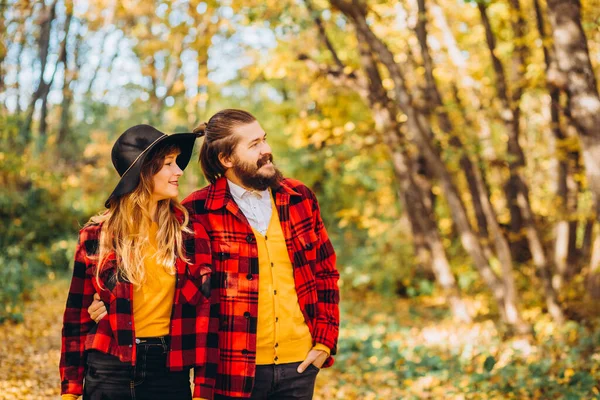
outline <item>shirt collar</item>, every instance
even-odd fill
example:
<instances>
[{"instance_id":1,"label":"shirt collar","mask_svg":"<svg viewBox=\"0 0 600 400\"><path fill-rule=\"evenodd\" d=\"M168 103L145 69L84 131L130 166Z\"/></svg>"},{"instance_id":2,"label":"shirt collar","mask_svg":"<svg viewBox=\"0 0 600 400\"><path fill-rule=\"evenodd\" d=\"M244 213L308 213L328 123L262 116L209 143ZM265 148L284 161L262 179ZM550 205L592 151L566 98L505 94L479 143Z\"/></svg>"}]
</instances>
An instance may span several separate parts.
<instances>
[{"instance_id":1,"label":"shirt collar","mask_svg":"<svg viewBox=\"0 0 600 400\"><path fill-rule=\"evenodd\" d=\"M266 198L263 196L269 196L269 192L268 189L263 191L249 191L227 179L227 181L229 188L234 200L240 200L247 194L255 196L261 199Z\"/></svg>"}]
</instances>

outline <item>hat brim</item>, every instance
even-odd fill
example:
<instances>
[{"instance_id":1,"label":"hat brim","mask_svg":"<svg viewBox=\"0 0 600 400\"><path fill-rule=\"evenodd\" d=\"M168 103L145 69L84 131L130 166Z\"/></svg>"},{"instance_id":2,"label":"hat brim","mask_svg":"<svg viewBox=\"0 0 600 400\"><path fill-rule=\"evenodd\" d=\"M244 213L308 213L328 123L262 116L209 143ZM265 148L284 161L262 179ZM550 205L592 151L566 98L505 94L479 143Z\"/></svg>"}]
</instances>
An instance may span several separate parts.
<instances>
[{"instance_id":1,"label":"hat brim","mask_svg":"<svg viewBox=\"0 0 600 400\"><path fill-rule=\"evenodd\" d=\"M111 200L129 193L133 191L139 184L141 169L147 156L155 149L161 146L174 144L180 149L180 153L176 159L176 163L183 172L189 163L193 152L195 141L199 135L195 133L177 133L170 135L166 135L155 142L144 151L144 152L120 179L114 190L105 202L105 207L109 209Z\"/></svg>"}]
</instances>

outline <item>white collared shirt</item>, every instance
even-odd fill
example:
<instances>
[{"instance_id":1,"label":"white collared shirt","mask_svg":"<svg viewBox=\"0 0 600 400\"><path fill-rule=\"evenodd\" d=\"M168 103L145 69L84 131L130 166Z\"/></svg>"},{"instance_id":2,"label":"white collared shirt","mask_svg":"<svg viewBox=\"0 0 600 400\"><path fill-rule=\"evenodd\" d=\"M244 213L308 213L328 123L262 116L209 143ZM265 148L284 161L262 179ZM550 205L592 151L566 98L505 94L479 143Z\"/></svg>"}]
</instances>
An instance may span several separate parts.
<instances>
[{"instance_id":1,"label":"white collared shirt","mask_svg":"<svg viewBox=\"0 0 600 400\"><path fill-rule=\"evenodd\" d=\"M272 205L270 197L270 192L268 189L263 191L249 191L227 179L229 188L233 198L248 221L250 225L264 236L266 233L270 222L272 211Z\"/></svg>"}]
</instances>

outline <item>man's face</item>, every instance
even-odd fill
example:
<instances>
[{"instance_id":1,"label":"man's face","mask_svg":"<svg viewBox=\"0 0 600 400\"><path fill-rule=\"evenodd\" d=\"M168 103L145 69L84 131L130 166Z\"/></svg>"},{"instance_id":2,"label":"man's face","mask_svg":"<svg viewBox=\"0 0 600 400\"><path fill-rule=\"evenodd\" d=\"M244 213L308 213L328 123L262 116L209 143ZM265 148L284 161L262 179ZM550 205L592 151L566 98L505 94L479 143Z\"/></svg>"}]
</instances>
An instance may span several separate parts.
<instances>
[{"instance_id":1,"label":"man's face","mask_svg":"<svg viewBox=\"0 0 600 400\"><path fill-rule=\"evenodd\" d=\"M267 136L257 120L251 123L238 126L234 129L235 134L239 136L239 141L232 155L231 160L232 164L231 168L235 174L240 180L245 187L256 190L264 190L277 184L281 178L281 174L277 169L273 163L271 148L267 142Z\"/></svg>"}]
</instances>

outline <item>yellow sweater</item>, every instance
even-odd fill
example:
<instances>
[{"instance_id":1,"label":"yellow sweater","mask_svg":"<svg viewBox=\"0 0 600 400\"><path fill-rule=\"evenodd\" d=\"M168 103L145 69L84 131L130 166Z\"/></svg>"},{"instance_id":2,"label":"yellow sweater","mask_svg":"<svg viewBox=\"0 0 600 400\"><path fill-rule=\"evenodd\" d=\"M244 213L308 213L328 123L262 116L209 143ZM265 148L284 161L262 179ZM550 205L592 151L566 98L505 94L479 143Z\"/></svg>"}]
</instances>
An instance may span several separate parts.
<instances>
[{"instance_id":1,"label":"yellow sweater","mask_svg":"<svg viewBox=\"0 0 600 400\"><path fill-rule=\"evenodd\" d=\"M149 237L150 243L147 250L147 255L144 260L146 279L142 285L134 287L133 296L133 309L134 325L136 337L150 337L165 336L169 334L170 321L175 289L175 276L168 273L164 266L158 264L153 256L156 251L156 235L158 228L158 224L152 223Z\"/></svg>"},{"instance_id":2,"label":"yellow sweater","mask_svg":"<svg viewBox=\"0 0 600 400\"><path fill-rule=\"evenodd\" d=\"M272 214L269 226L265 236L253 228L257 242L259 266L259 282L256 365L289 363L303 361L309 351L313 348L311 335L300 308L296 291L293 273L293 266L290 260L275 204L272 199ZM330 350L322 344L316 344L315 349L326 351L329 355Z\"/></svg>"}]
</instances>

